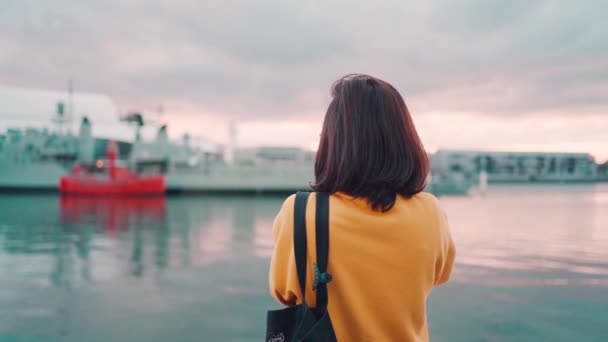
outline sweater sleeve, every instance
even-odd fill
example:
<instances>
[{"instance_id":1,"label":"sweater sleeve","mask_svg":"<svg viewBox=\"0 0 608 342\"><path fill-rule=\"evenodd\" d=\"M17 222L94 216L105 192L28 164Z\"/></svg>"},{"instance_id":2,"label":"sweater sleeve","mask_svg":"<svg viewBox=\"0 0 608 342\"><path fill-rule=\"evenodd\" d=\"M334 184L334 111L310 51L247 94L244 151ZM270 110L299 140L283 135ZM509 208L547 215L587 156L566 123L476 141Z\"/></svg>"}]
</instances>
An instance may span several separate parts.
<instances>
[{"instance_id":1,"label":"sweater sleeve","mask_svg":"<svg viewBox=\"0 0 608 342\"><path fill-rule=\"evenodd\" d=\"M300 303L302 296L298 284L297 274L293 244L293 217L295 198L295 194L286 199L280 211L276 217L273 224L273 230L274 248L270 265L269 280L269 286L271 295L278 301L286 305L294 305Z\"/></svg>"},{"instance_id":2,"label":"sweater sleeve","mask_svg":"<svg viewBox=\"0 0 608 342\"><path fill-rule=\"evenodd\" d=\"M450 278L455 259L456 251L449 227L446 214L438 204L437 208L439 217L440 245L440 250L435 269L435 285L439 285L447 282Z\"/></svg>"}]
</instances>

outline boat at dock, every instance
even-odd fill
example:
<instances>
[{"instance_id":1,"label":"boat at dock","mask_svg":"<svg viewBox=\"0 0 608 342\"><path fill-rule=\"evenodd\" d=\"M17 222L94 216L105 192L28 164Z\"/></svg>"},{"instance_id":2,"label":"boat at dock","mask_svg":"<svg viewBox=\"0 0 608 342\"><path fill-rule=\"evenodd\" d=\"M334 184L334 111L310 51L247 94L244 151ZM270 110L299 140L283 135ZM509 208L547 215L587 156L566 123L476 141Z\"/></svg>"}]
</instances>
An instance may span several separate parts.
<instances>
[{"instance_id":1,"label":"boat at dock","mask_svg":"<svg viewBox=\"0 0 608 342\"><path fill-rule=\"evenodd\" d=\"M116 165L116 158L118 154L118 146L114 141L108 141L106 161L98 164L96 168L89 168L83 167L78 163L74 166L71 172L61 177L59 184L59 191L64 195L105 196L131 196L162 195L166 192L165 179L162 175L140 175L139 173L131 171L128 167L121 167ZM95 170L99 172L91 172Z\"/></svg>"},{"instance_id":2,"label":"boat at dock","mask_svg":"<svg viewBox=\"0 0 608 342\"><path fill-rule=\"evenodd\" d=\"M315 152L293 147L263 147L244 149L235 149L235 128L231 127L231 141L226 147L197 144L188 134L176 141L169 139L167 125L160 125L153 139L144 139L139 132L146 123L141 114L133 113L122 117L122 121L135 127L133 140L111 143L113 150L109 156L104 149L110 139L92 136L92 122L86 117L82 118L78 134L74 135L65 130L31 129L21 130L9 129L6 134L0 136L0 191L59 191L65 194L94 195L147 195L163 193L289 193L302 190L310 190L310 185L314 178L314 166ZM430 177L427 190L438 195L445 194L466 195L473 184L452 173Z\"/></svg>"}]
</instances>

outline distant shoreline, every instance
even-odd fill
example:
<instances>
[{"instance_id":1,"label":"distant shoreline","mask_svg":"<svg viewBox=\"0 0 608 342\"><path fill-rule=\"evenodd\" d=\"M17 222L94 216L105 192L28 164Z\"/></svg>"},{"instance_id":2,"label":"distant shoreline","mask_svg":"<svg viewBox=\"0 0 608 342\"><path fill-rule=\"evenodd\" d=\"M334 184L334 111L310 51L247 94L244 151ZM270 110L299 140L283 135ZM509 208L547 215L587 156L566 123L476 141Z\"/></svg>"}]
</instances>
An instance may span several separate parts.
<instances>
[{"instance_id":1,"label":"distant shoreline","mask_svg":"<svg viewBox=\"0 0 608 342\"><path fill-rule=\"evenodd\" d=\"M520 181L521 180L499 180L489 181L487 185L562 185L566 186L570 185L593 184L604 183L608 183L608 179L604 179L600 180L568 180L566 181L548 180Z\"/></svg>"},{"instance_id":2,"label":"distant shoreline","mask_svg":"<svg viewBox=\"0 0 608 342\"><path fill-rule=\"evenodd\" d=\"M164 197L197 196L204 196L209 195L218 196L276 196L293 194L295 190L284 189L260 190L247 189L239 190L234 189L228 190L211 189L207 190L197 190L169 189ZM583 180L569 181L492 181L487 184L490 186L499 186L501 187L514 186L520 187L546 185L561 186L565 187L581 185L585 185L608 184L608 179L592 180L587 181ZM0 194L12 194L16 195L37 194L49 194L60 195L57 187L27 187L5 186L0 186ZM309 189L301 189L305 191L312 191ZM477 184L472 187L476 188Z\"/></svg>"}]
</instances>

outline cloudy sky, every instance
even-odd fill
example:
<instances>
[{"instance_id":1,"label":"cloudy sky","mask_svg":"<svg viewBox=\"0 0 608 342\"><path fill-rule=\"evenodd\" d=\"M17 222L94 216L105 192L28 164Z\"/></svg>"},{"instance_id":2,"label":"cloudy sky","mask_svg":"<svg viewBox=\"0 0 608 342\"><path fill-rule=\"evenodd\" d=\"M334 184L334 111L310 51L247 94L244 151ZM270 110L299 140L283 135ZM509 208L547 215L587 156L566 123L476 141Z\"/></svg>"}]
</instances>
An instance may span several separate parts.
<instances>
[{"instance_id":1,"label":"cloudy sky","mask_svg":"<svg viewBox=\"0 0 608 342\"><path fill-rule=\"evenodd\" d=\"M226 140L228 119L237 119L240 145L296 145L310 148L316 144L332 81L346 73L357 72L373 74L394 84L403 94L428 149L449 148L561 151L584 151L593 153L600 160L608 159L608 25L604 16L608 13L608 0L572 1L522 0L355 1L351 0L303 1L270 0L234 1L174 0L170 1L78 0L1 0L0 5L0 87L62 90L71 76L78 92L109 94L121 111L136 109L153 112L160 104L175 136L186 131L221 142Z\"/></svg>"}]
</instances>

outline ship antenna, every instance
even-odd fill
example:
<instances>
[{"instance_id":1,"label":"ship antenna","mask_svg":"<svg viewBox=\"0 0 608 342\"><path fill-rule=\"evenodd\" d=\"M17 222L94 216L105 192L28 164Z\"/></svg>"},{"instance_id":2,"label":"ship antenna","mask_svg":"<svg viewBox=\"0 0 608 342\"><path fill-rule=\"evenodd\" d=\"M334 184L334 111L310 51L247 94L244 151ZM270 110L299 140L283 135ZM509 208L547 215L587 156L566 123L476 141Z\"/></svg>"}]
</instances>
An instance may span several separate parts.
<instances>
[{"instance_id":1,"label":"ship antenna","mask_svg":"<svg viewBox=\"0 0 608 342\"><path fill-rule=\"evenodd\" d=\"M73 121L74 106L73 99L73 82L71 78L68 81L68 111L67 115L68 129L68 133L70 132Z\"/></svg>"}]
</instances>

